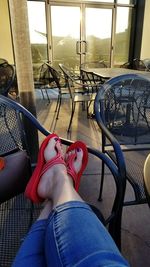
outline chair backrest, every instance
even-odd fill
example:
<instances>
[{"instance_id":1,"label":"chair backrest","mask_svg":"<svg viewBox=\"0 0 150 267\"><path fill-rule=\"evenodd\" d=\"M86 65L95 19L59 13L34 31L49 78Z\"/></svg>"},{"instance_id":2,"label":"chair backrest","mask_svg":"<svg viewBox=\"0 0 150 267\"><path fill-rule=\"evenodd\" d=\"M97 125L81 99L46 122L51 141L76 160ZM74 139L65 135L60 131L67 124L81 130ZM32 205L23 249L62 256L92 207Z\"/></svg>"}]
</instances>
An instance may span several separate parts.
<instances>
[{"instance_id":1,"label":"chair backrest","mask_svg":"<svg viewBox=\"0 0 150 267\"><path fill-rule=\"evenodd\" d=\"M150 154L149 154L146 159L144 166L144 181L145 191L147 199L147 201L150 208Z\"/></svg>"},{"instance_id":2,"label":"chair backrest","mask_svg":"<svg viewBox=\"0 0 150 267\"><path fill-rule=\"evenodd\" d=\"M150 143L150 78L143 75L129 74L127 75L122 75L111 79L104 84L100 89L98 93L97 100L99 97L99 108L101 119L112 134L119 140L120 144L135 144Z\"/></svg>"},{"instance_id":3,"label":"chair backrest","mask_svg":"<svg viewBox=\"0 0 150 267\"><path fill-rule=\"evenodd\" d=\"M143 60L136 58L137 59L133 59L133 69L140 70L142 71L143 69L143 71L146 70L146 65L145 65Z\"/></svg>"},{"instance_id":4,"label":"chair backrest","mask_svg":"<svg viewBox=\"0 0 150 267\"><path fill-rule=\"evenodd\" d=\"M9 104L9 99L8 102L2 98L0 98L0 123L1 127L0 132L0 154L8 154L16 150L27 150L29 153L26 139L25 130L22 123L22 118L17 110L10 105Z\"/></svg>"},{"instance_id":5,"label":"chair backrest","mask_svg":"<svg viewBox=\"0 0 150 267\"><path fill-rule=\"evenodd\" d=\"M148 71L150 71L150 58L147 58L143 60L144 65L145 64L147 72Z\"/></svg>"},{"instance_id":6,"label":"chair backrest","mask_svg":"<svg viewBox=\"0 0 150 267\"><path fill-rule=\"evenodd\" d=\"M47 63L43 63L40 68L39 75L39 77L38 81L45 85L48 85L55 80L53 78L50 71L49 70L49 65L48 67Z\"/></svg>"},{"instance_id":7,"label":"chair backrest","mask_svg":"<svg viewBox=\"0 0 150 267\"><path fill-rule=\"evenodd\" d=\"M64 69L70 74L70 77L71 75L73 79L76 80L80 80L80 75L77 73L71 68L70 67L63 64L62 64Z\"/></svg>"},{"instance_id":8,"label":"chair backrest","mask_svg":"<svg viewBox=\"0 0 150 267\"><path fill-rule=\"evenodd\" d=\"M92 72L88 71L88 68L87 70L83 69L81 69L81 78L83 83L88 84L94 85L94 84L98 86L95 87L97 92L97 88L99 87L99 84L103 84L105 80L103 79L102 78L100 75L97 75Z\"/></svg>"},{"instance_id":9,"label":"chair backrest","mask_svg":"<svg viewBox=\"0 0 150 267\"><path fill-rule=\"evenodd\" d=\"M14 67L6 62L3 63L5 64L1 64L0 67L0 94L7 96L9 92L9 91L13 85L15 78L15 71Z\"/></svg>"},{"instance_id":10,"label":"chair backrest","mask_svg":"<svg viewBox=\"0 0 150 267\"><path fill-rule=\"evenodd\" d=\"M49 73L50 73L52 78L53 78L53 82L54 81L56 85L59 90L60 93L61 91L60 77L60 73L53 67L47 63L45 63L48 69Z\"/></svg>"},{"instance_id":11,"label":"chair backrest","mask_svg":"<svg viewBox=\"0 0 150 267\"><path fill-rule=\"evenodd\" d=\"M59 66L62 72L63 72L64 78L66 82L66 84L68 88L71 99L75 98L74 97L74 83L77 81L75 81L73 76L69 70L65 65L61 64L59 64Z\"/></svg>"},{"instance_id":12,"label":"chair backrest","mask_svg":"<svg viewBox=\"0 0 150 267\"><path fill-rule=\"evenodd\" d=\"M0 65L7 64L8 64L8 61L6 59L0 58Z\"/></svg>"}]
</instances>

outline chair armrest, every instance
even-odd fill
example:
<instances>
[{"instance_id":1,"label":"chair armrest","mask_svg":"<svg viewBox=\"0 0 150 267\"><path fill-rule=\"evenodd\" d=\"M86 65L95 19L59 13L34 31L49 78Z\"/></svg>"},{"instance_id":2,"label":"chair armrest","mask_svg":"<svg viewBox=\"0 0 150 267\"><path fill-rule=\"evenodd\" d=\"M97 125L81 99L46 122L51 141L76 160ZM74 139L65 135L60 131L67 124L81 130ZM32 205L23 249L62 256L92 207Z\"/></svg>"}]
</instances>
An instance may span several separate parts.
<instances>
[{"instance_id":1,"label":"chair armrest","mask_svg":"<svg viewBox=\"0 0 150 267\"><path fill-rule=\"evenodd\" d=\"M108 139L113 147L114 149L115 154L117 162L118 169L122 176L126 176L126 166L124 156L120 145L118 141L109 130L108 130L103 121L101 112L100 111L99 97L100 89L96 96L94 103L94 110L95 116L97 123L100 128L102 132L102 136L105 138L109 138ZM103 141L104 143L104 140Z\"/></svg>"}]
</instances>

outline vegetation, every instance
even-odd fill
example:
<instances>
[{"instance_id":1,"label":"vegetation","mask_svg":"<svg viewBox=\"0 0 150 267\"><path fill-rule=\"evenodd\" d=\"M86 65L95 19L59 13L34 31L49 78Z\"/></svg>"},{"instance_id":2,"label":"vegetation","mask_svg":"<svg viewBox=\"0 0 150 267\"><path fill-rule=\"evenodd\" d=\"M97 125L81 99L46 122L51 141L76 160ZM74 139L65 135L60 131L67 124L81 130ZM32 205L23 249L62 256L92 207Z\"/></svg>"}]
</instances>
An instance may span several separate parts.
<instances>
[{"instance_id":1,"label":"vegetation","mask_svg":"<svg viewBox=\"0 0 150 267\"><path fill-rule=\"evenodd\" d=\"M59 63L63 63L63 64L67 65L75 70L79 70L79 55L76 54L76 43L78 40L72 38L69 36L64 38L60 37L53 37L53 65L57 68ZM104 39L100 39L93 36L89 36L87 41L88 45L88 51L86 61L98 61L103 60L109 64L110 58L111 38ZM116 65L117 63L122 64L128 60L129 38L128 30L127 32L120 33L116 35L116 45L114 48L114 59ZM43 62L47 61L48 56L47 55L47 44L31 44L32 57L33 61L34 69L34 76L37 76L39 67Z\"/></svg>"}]
</instances>

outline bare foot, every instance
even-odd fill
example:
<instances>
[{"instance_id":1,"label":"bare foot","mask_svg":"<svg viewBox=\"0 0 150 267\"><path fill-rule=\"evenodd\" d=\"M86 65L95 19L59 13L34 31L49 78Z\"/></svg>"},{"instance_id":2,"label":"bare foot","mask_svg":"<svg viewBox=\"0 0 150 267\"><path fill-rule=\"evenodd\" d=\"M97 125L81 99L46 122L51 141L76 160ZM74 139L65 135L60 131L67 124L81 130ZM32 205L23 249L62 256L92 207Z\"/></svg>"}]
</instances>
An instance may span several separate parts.
<instances>
[{"instance_id":1,"label":"bare foot","mask_svg":"<svg viewBox=\"0 0 150 267\"><path fill-rule=\"evenodd\" d=\"M67 170L65 165L61 164L56 164L46 171L42 176L39 183L37 190L38 195L42 198L45 199L50 199L54 202L53 203L54 206L73 199L81 199L72 193L73 186L72 188L73 183L72 178L71 176L67 174ZM44 152L45 161L48 161L57 155L57 149L63 156L61 145L58 140L57 141L55 137L49 141L49 142ZM81 149L77 149L76 152L76 157L73 164L75 172L77 173L80 171L82 164L83 152ZM66 159L67 159L72 155L74 155L75 151L74 149L66 154Z\"/></svg>"},{"instance_id":2,"label":"bare foot","mask_svg":"<svg viewBox=\"0 0 150 267\"><path fill-rule=\"evenodd\" d=\"M58 176L63 176L67 174L65 165L63 164L57 164L53 166L44 173L41 178L37 189L37 192L40 197L45 199L50 198L51 190L52 192L53 181L53 177L56 177L56 180ZM57 150L63 157L63 153L62 149L61 144L58 139L58 138L55 137L51 139L50 140L46 148L45 147L44 156L46 162L48 162L49 161L57 155Z\"/></svg>"},{"instance_id":3,"label":"bare foot","mask_svg":"<svg viewBox=\"0 0 150 267\"><path fill-rule=\"evenodd\" d=\"M65 157L66 163L67 161L70 156L75 154L76 152L76 157L75 157L73 165L74 167L75 172L78 173L80 170L82 166L83 153L82 149L78 148L78 149L70 151L67 153L66 153Z\"/></svg>"}]
</instances>

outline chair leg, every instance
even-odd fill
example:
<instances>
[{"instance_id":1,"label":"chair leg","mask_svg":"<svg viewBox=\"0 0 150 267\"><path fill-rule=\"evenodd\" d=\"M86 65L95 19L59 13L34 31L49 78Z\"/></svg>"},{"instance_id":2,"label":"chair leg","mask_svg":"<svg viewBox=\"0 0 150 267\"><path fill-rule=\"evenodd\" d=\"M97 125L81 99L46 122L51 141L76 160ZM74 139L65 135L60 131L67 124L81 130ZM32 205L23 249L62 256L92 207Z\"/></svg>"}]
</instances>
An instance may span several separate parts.
<instances>
[{"instance_id":1,"label":"chair leg","mask_svg":"<svg viewBox=\"0 0 150 267\"><path fill-rule=\"evenodd\" d=\"M58 107L56 119L58 119L60 110L61 103L62 101L62 97L60 96L59 98Z\"/></svg>"},{"instance_id":2,"label":"chair leg","mask_svg":"<svg viewBox=\"0 0 150 267\"><path fill-rule=\"evenodd\" d=\"M43 100L45 99L43 91L43 89L40 89L42 94Z\"/></svg>"},{"instance_id":3,"label":"chair leg","mask_svg":"<svg viewBox=\"0 0 150 267\"><path fill-rule=\"evenodd\" d=\"M89 113L89 109L92 102L92 101L88 102L87 103L87 118L91 117L90 116Z\"/></svg>"},{"instance_id":4,"label":"chair leg","mask_svg":"<svg viewBox=\"0 0 150 267\"><path fill-rule=\"evenodd\" d=\"M116 244L119 250L121 251L121 224L122 212L122 208L121 208L117 215L110 223L109 226L109 232Z\"/></svg>"},{"instance_id":5,"label":"chair leg","mask_svg":"<svg viewBox=\"0 0 150 267\"><path fill-rule=\"evenodd\" d=\"M103 161L102 162L102 166L101 173L101 177L100 188L98 200L99 201L103 200L102 199L102 194L104 181L104 177L105 165Z\"/></svg>"},{"instance_id":6,"label":"chair leg","mask_svg":"<svg viewBox=\"0 0 150 267\"><path fill-rule=\"evenodd\" d=\"M55 111L56 113L57 111L59 103L59 100L60 96L58 95L56 106Z\"/></svg>"},{"instance_id":7,"label":"chair leg","mask_svg":"<svg viewBox=\"0 0 150 267\"><path fill-rule=\"evenodd\" d=\"M50 102L50 101L48 93L46 87L45 90L47 97L49 104Z\"/></svg>"},{"instance_id":8,"label":"chair leg","mask_svg":"<svg viewBox=\"0 0 150 267\"><path fill-rule=\"evenodd\" d=\"M72 109L71 116L68 128L67 132L71 131L70 130L70 129L72 122L75 110L76 105L77 104L72 102Z\"/></svg>"}]
</instances>

